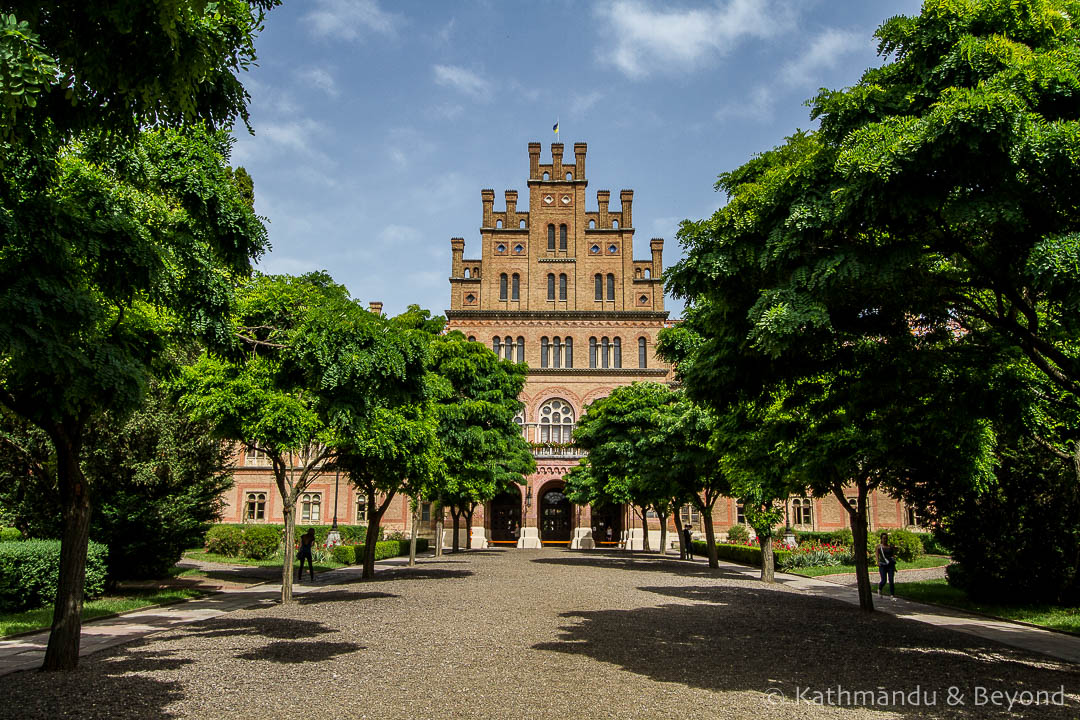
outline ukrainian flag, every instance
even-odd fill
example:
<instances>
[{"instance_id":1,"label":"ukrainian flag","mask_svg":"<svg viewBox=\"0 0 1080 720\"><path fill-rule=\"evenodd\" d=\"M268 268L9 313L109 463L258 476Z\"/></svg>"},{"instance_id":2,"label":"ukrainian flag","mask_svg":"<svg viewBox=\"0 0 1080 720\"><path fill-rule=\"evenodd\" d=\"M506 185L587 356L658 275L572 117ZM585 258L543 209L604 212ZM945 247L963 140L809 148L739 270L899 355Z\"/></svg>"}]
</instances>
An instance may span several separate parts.
<instances>
[{"instance_id":1,"label":"ukrainian flag","mask_svg":"<svg viewBox=\"0 0 1080 720\"><path fill-rule=\"evenodd\" d=\"M559 129L559 122L557 121L553 126L553 132L558 135Z\"/></svg>"}]
</instances>

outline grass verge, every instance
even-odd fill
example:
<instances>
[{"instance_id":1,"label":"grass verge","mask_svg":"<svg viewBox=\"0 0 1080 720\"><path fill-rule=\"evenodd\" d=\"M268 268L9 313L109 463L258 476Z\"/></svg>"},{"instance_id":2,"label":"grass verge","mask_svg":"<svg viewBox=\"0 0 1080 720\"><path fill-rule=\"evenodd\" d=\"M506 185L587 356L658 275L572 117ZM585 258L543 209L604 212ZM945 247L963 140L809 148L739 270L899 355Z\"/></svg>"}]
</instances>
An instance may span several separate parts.
<instances>
[{"instance_id":1,"label":"grass verge","mask_svg":"<svg viewBox=\"0 0 1080 720\"><path fill-rule=\"evenodd\" d=\"M1010 620L1020 621L1056 630L1080 634L1080 607L1065 607L1046 605L1017 606L978 602L971 600L962 590L949 586L944 578L916 582L896 583L896 596L922 602L929 602Z\"/></svg>"},{"instance_id":2,"label":"grass verge","mask_svg":"<svg viewBox=\"0 0 1080 720\"><path fill-rule=\"evenodd\" d=\"M822 566L798 568L786 572L813 577L833 574L852 573L856 571L854 565L838 565L836 566ZM950 558L943 556L927 556L918 557L914 562L898 561L897 570L934 568L946 566L951 562ZM872 564L870 568L871 580L877 577L877 566Z\"/></svg>"},{"instance_id":3,"label":"grass verge","mask_svg":"<svg viewBox=\"0 0 1080 720\"><path fill-rule=\"evenodd\" d=\"M203 592L188 588L171 588L158 590L128 592L122 595L108 595L84 603L82 615L83 621L151 606L178 602L200 596ZM26 611L7 613L0 613L0 637L35 630L47 629L52 625L53 607L45 607Z\"/></svg>"}]
</instances>

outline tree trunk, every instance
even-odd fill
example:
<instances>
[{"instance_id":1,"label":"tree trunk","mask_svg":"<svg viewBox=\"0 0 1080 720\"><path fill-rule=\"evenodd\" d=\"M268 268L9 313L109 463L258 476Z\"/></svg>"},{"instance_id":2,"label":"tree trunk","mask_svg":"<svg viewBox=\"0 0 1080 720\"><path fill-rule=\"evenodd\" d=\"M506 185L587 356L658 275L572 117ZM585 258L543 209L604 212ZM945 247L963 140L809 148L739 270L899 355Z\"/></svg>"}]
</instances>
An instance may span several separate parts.
<instances>
[{"instance_id":1,"label":"tree trunk","mask_svg":"<svg viewBox=\"0 0 1080 720\"><path fill-rule=\"evenodd\" d=\"M57 476L62 502L64 526L62 536L59 573L53 620L42 669L46 671L65 671L77 669L81 636L81 616L85 587L85 575L91 513L88 487L79 462L80 441L65 434L58 433L52 435L57 455Z\"/></svg>"},{"instance_id":2,"label":"tree trunk","mask_svg":"<svg viewBox=\"0 0 1080 720\"><path fill-rule=\"evenodd\" d=\"M370 579L374 577L375 551L379 536L379 530L383 514L393 496L391 492L381 507L376 504L376 499L374 488L369 488L367 494L367 507L371 509L369 513L369 522L365 537L364 558L362 573L362 579Z\"/></svg>"},{"instance_id":3,"label":"tree trunk","mask_svg":"<svg viewBox=\"0 0 1080 720\"><path fill-rule=\"evenodd\" d=\"M452 536L452 552L455 553L459 552L459 523L461 514L461 510L456 506L451 506L450 510L452 518L453 533Z\"/></svg>"},{"instance_id":4,"label":"tree trunk","mask_svg":"<svg viewBox=\"0 0 1080 720\"><path fill-rule=\"evenodd\" d=\"M436 512L435 547L435 558L442 557L443 553L444 535L444 511L441 499L432 507L432 512Z\"/></svg>"},{"instance_id":5,"label":"tree trunk","mask_svg":"<svg viewBox=\"0 0 1080 720\"><path fill-rule=\"evenodd\" d=\"M651 549L649 541L649 531L647 517L647 508L642 505L640 515L642 520L643 542L643 552L651 552Z\"/></svg>"},{"instance_id":6,"label":"tree trunk","mask_svg":"<svg viewBox=\"0 0 1080 720\"><path fill-rule=\"evenodd\" d=\"M667 552L667 545L666 541L667 535L667 514L661 515L658 510L657 514L660 520L660 552L662 556L666 556Z\"/></svg>"},{"instance_id":7,"label":"tree trunk","mask_svg":"<svg viewBox=\"0 0 1080 720\"><path fill-rule=\"evenodd\" d=\"M686 560L688 557L688 549L686 545L683 531L683 527L680 514L678 510L673 513L673 518L677 533L680 550L680 560Z\"/></svg>"},{"instance_id":8,"label":"tree trunk","mask_svg":"<svg viewBox=\"0 0 1080 720\"><path fill-rule=\"evenodd\" d=\"M761 550L761 567L760 578L763 582L770 583L775 582L775 573L773 539L771 534L767 536L765 533L757 532L759 546Z\"/></svg>"},{"instance_id":9,"label":"tree trunk","mask_svg":"<svg viewBox=\"0 0 1080 720\"><path fill-rule=\"evenodd\" d=\"M712 504L703 504L701 508L706 538L706 546L709 568L719 568L718 554L716 544L712 516Z\"/></svg>"},{"instance_id":10,"label":"tree trunk","mask_svg":"<svg viewBox=\"0 0 1080 720\"><path fill-rule=\"evenodd\" d=\"M472 550L472 521L476 505L475 503L470 503L466 512L466 528L467 534L466 549Z\"/></svg>"},{"instance_id":11,"label":"tree trunk","mask_svg":"<svg viewBox=\"0 0 1080 720\"><path fill-rule=\"evenodd\" d=\"M855 508L851 508L843 494L843 487L834 483L833 492L848 511L853 535L853 544L860 608L869 612L874 611L873 592L868 573L866 505L868 490L865 480L861 480L856 483L858 494Z\"/></svg>"},{"instance_id":12,"label":"tree trunk","mask_svg":"<svg viewBox=\"0 0 1080 720\"><path fill-rule=\"evenodd\" d=\"M281 600L282 604L291 603L293 596L293 584L292 573L295 554L295 502L290 496L283 493L284 549L282 572L282 579Z\"/></svg>"},{"instance_id":13,"label":"tree trunk","mask_svg":"<svg viewBox=\"0 0 1080 720\"><path fill-rule=\"evenodd\" d=\"M412 509L410 546L409 549L409 560L408 565L411 567L415 565L417 542L417 538L419 523L419 498Z\"/></svg>"}]
</instances>

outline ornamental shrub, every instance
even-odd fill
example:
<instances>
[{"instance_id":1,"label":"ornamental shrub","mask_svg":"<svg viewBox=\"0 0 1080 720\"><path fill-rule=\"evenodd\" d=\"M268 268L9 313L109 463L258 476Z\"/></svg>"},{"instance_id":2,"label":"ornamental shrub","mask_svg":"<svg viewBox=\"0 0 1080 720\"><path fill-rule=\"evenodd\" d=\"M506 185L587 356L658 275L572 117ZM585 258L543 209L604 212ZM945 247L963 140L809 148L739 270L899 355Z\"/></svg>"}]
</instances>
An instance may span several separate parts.
<instances>
[{"instance_id":1,"label":"ornamental shrub","mask_svg":"<svg viewBox=\"0 0 1080 720\"><path fill-rule=\"evenodd\" d=\"M10 612L47 606L55 601L60 561L60 540L25 540L0 542L0 611ZM90 542L88 547L84 593L87 599L99 596L104 592L107 569L108 549L100 543Z\"/></svg>"},{"instance_id":2,"label":"ornamental shrub","mask_svg":"<svg viewBox=\"0 0 1080 720\"><path fill-rule=\"evenodd\" d=\"M736 544L743 543L749 539L749 533L745 526L741 524L736 524L729 528L727 532L727 542Z\"/></svg>"},{"instance_id":3,"label":"ornamental shrub","mask_svg":"<svg viewBox=\"0 0 1080 720\"><path fill-rule=\"evenodd\" d=\"M211 527L206 536L206 552L231 557L239 557L243 535L243 526L218 524Z\"/></svg>"},{"instance_id":4,"label":"ornamental shrub","mask_svg":"<svg viewBox=\"0 0 1080 720\"><path fill-rule=\"evenodd\" d=\"M922 542L925 554L934 555L945 555L947 556L952 554L951 550L941 542L936 533L916 533Z\"/></svg>"},{"instance_id":5,"label":"ornamental shrub","mask_svg":"<svg viewBox=\"0 0 1080 720\"><path fill-rule=\"evenodd\" d=\"M241 537L239 550L241 557L257 560L263 560L271 558L277 553L282 541L282 532L275 527L262 525L248 525L241 530Z\"/></svg>"},{"instance_id":6,"label":"ornamental shrub","mask_svg":"<svg viewBox=\"0 0 1080 720\"><path fill-rule=\"evenodd\" d=\"M22 533L16 528L0 527L0 542L8 542L17 541L22 539Z\"/></svg>"},{"instance_id":7,"label":"ornamental shrub","mask_svg":"<svg viewBox=\"0 0 1080 720\"><path fill-rule=\"evenodd\" d=\"M922 542L916 533L907 530L891 529L884 529L873 534L872 540L875 547L879 543L881 534L887 534L891 545L895 547L897 559L907 562L913 562L924 553Z\"/></svg>"},{"instance_id":8,"label":"ornamental shrub","mask_svg":"<svg viewBox=\"0 0 1080 720\"><path fill-rule=\"evenodd\" d=\"M252 528L270 528L276 532L279 544L284 532L284 525L279 523L244 523L240 524L220 523L212 526L206 537L206 544L209 549L211 533L224 531L216 531L215 528L234 528L242 531ZM360 525L339 525L338 530L343 543L363 543L366 536L366 526ZM310 525L300 522L296 522L295 531L297 540L310 527L315 528L315 541L317 545L325 545L332 526L328 525ZM237 556L238 552L228 553L232 556ZM382 532L380 528L380 536Z\"/></svg>"},{"instance_id":9,"label":"ornamental shrub","mask_svg":"<svg viewBox=\"0 0 1080 720\"><path fill-rule=\"evenodd\" d=\"M349 544L342 544L336 546L332 549L330 554L334 561L348 565L357 562L358 557L356 553L356 547L363 547Z\"/></svg>"}]
</instances>

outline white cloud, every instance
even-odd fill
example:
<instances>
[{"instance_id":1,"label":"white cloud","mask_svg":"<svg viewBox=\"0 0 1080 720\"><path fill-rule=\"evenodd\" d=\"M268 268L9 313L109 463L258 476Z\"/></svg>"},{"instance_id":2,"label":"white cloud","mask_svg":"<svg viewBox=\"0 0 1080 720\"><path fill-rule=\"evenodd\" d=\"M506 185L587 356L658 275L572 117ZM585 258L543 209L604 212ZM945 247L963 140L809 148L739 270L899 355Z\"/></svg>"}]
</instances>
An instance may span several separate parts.
<instances>
[{"instance_id":1,"label":"white cloud","mask_svg":"<svg viewBox=\"0 0 1080 720\"><path fill-rule=\"evenodd\" d=\"M576 118L580 118L604 98L604 93L597 91L592 91L585 94L574 94L570 101L569 114Z\"/></svg>"},{"instance_id":2,"label":"white cloud","mask_svg":"<svg viewBox=\"0 0 1080 720\"><path fill-rule=\"evenodd\" d=\"M602 60L614 66L630 78L642 78L654 73L686 72L701 66L730 51L741 41L747 38L765 39L777 35L789 26L792 15L786 5L776 0L718 0L713 7L690 9L669 10L662 7L653 8L638 0L611 0L595 6L595 14L600 21L601 36L614 42L613 46L602 48L599 52Z\"/></svg>"},{"instance_id":3,"label":"white cloud","mask_svg":"<svg viewBox=\"0 0 1080 720\"><path fill-rule=\"evenodd\" d=\"M299 81L307 85L310 85L324 92L331 97L336 97L340 94L335 79L328 69L312 67L303 69L297 71L296 75Z\"/></svg>"},{"instance_id":4,"label":"white cloud","mask_svg":"<svg viewBox=\"0 0 1080 720\"><path fill-rule=\"evenodd\" d=\"M785 64L781 72L782 79L788 84L794 86L806 85L817 82L822 71L836 68L844 57L859 52L874 50L875 44L870 34L829 28L813 39L809 47L796 59Z\"/></svg>"},{"instance_id":5,"label":"white cloud","mask_svg":"<svg viewBox=\"0 0 1080 720\"><path fill-rule=\"evenodd\" d=\"M454 120L461 116L464 112L464 106L454 103L443 103L430 108L431 113L436 117L448 120Z\"/></svg>"},{"instance_id":6,"label":"white cloud","mask_svg":"<svg viewBox=\"0 0 1080 720\"><path fill-rule=\"evenodd\" d=\"M436 33L435 37L438 42L443 45L449 45L451 40L456 23L456 18L452 18Z\"/></svg>"},{"instance_id":7,"label":"white cloud","mask_svg":"<svg viewBox=\"0 0 1080 720\"><path fill-rule=\"evenodd\" d=\"M393 35L401 21L399 16L383 11L376 0L315 0L316 9L304 17L314 35L325 37L331 37L347 40L358 40L361 36L371 33L386 35Z\"/></svg>"},{"instance_id":8,"label":"white cloud","mask_svg":"<svg viewBox=\"0 0 1080 720\"><path fill-rule=\"evenodd\" d=\"M490 83L471 71L457 66L443 65L434 65L433 70L436 83L445 87L449 87L479 99L484 98L490 92Z\"/></svg>"},{"instance_id":9,"label":"white cloud","mask_svg":"<svg viewBox=\"0 0 1080 720\"><path fill-rule=\"evenodd\" d=\"M390 224L383 228L379 233L377 237L380 243L390 246L396 246L405 245L417 242L422 236L419 230L410 226L394 224Z\"/></svg>"}]
</instances>

